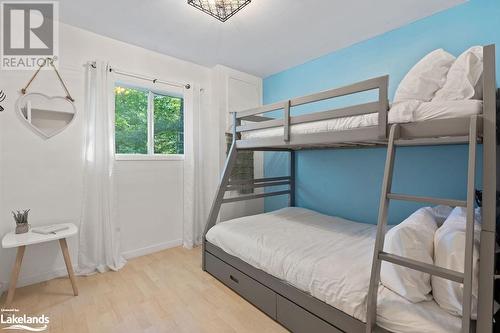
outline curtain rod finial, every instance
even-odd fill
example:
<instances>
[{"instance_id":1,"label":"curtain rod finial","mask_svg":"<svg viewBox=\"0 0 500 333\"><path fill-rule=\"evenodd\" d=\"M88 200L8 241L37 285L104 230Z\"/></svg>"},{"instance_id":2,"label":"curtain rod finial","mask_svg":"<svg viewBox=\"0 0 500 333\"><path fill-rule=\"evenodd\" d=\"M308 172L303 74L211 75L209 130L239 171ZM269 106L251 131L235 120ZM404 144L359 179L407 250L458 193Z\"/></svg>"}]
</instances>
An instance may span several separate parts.
<instances>
[{"instance_id":1,"label":"curtain rod finial","mask_svg":"<svg viewBox=\"0 0 500 333\"><path fill-rule=\"evenodd\" d=\"M190 89L191 87L191 85L190 84L186 84L185 87L186 89Z\"/></svg>"}]
</instances>

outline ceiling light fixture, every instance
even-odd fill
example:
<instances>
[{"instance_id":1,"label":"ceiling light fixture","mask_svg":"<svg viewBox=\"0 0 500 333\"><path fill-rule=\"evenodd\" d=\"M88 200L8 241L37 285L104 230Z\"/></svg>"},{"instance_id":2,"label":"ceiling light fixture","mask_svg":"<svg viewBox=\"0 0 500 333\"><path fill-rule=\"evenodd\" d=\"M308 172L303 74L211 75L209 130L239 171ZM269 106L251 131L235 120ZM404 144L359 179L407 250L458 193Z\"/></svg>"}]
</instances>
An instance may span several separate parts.
<instances>
[{"instance_id":1,"label":"ceiling light fixture","mask_svg":"<svg viewBox=\"0 0 500 333\"><path fill-rule=\"evenodd\" d=\"M251 2L251 0L187 0L188 4L193 6L198 9L223 22L227 20L240 10Z\"/></svg>"}]
</instances>

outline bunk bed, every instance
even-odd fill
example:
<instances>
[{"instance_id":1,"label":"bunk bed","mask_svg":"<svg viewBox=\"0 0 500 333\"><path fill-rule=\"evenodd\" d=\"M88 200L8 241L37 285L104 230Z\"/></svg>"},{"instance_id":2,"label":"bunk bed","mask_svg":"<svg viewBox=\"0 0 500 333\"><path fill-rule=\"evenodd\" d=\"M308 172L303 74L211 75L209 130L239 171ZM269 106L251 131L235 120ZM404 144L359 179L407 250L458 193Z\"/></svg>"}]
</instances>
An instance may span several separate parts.
<instances>
[{"instance_id":1,"label":"bunk bed","mask_svg":"<svg viewBox=\"0 0 500 333\"><path fill-rule=\"evenodd\" d=\"M459 107L460 111L453 117L430 113L415 121L405 122L389 114L388 89L388 75L350 85L249 110L233 113L233 140L203 235L203 269L231 288L272 318L294 332L347 332L398 331L398 317L412 314L408 321L446 331L491 332L493 325L493 297L496 219L496 120L497 114L495 62L495 45L483 47L482 102ZM387 153L377 226L372 226L321 215L295 206L295 151L302 149L350 148L387 146ZM384 242L387 225L387 212L390 199L467 207L464 272L458 272L384 252ZM468 144L469 150L466 200L435 198L392 193L391 188L395 152L398 146L443 145L447 144ZM380 264L384 261L464 284L463 318L447 315L436 305L404 302L380 286ZM290 153L290 172L289 176L255 179L246 181L229 179L238 154L241 150L262 151L286 151ZM472 271L476 153L478 143L483 144L483 198L479 269L479 287L477 320L471 321ZM259 198L288 195L290 207L279 211L227 221L214 227L222 204ZM376 101L296 116L291 116L290 108L373 90L378 92ZM225 197L225 193L242 188L279 188L279 190ZM262 114L282 110L283 118L267 117ZM313 247L301 237L315 240ZM309 276L314 266L316 277ZM298 261L307 265L293 265ZM356 235L351 240L345 235Z\"/></svg>"}]
</instances>

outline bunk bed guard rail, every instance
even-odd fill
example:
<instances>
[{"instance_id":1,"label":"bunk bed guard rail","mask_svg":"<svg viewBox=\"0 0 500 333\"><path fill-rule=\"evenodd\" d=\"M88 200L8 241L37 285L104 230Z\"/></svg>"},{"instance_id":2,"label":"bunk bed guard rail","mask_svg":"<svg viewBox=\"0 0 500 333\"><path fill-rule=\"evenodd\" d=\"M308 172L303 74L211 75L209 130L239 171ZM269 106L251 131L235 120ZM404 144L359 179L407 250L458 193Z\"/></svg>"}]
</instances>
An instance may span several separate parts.
<instances>
[{"instance_id":1,"label":"bunk bed guard rail","mask_svg":"<svg viewBox=\"0 0 500 333\"><path fill-rule=\"evenodd\" d=\"M385 75L337 88L309 95L271 104L266 105L245 111L235 112L233 130L236 140L240 139L242 132L279 127L283 127L283 142L289 142L291 133L290 129L292 125L368 114L373 113L378 113L378 135L381 140L387 139L388 129L388 123L387 114L389 109L388 92L389 75ZM366 91L378 90L378 100L372 102L354 105L301 115L295 116L290 116L290 108L299 106L350 95L366 92ZM283 119L264 116L262 114L279 110L283 110ZM241 124L243 120L251 123Z\"/></svg>"}]
</instances>

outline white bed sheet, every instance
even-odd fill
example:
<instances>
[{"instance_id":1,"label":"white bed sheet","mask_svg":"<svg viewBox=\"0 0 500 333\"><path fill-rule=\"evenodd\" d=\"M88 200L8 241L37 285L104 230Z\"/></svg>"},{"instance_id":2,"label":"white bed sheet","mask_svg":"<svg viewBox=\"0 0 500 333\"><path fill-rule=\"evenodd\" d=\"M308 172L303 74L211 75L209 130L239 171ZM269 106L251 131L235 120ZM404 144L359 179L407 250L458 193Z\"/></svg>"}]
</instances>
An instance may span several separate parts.
<instances>
[{"instance_id":1,"label":"white bed sheet","mask_svg":"<svg viewBox=\"0 0 500 333\"><path fill-rule=\"evenodd\" d=\"M469 100L430 102L409 101L407 107L401 108L393 107L388 114L388 123L394 123L415 122L436 119L443 119L459 117L465 117L482 113L482 100ZM291 135L331 132L378 125L378 114L373 113L364 115L325 120L293 125L290 127ZM242 132L242 140L252 139L275 137L283 135L283 127L276 127L272 128Z\"/></svg>"},{"instance_id":2,"label":"white bed sheet","mask_svg":"<svg viewBox=\"0 0 500 333\"><path fill-rule=\"evenodd\" d=\"M366 299L368 291L376 227L372 225L348 221L343 219L324 215L305 209L291 207L273 212L240 218L220 223L210 229L206 236L207 240L232 255L296 287L362 321L366 322ZM460 332L461 319L445 312L433 301L422 302L413 304L391 291L381 286L379 291L377 324L381 327L393 332L416 333L435 332Z\"/></svg>"}]
</instances>

